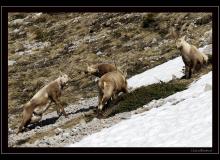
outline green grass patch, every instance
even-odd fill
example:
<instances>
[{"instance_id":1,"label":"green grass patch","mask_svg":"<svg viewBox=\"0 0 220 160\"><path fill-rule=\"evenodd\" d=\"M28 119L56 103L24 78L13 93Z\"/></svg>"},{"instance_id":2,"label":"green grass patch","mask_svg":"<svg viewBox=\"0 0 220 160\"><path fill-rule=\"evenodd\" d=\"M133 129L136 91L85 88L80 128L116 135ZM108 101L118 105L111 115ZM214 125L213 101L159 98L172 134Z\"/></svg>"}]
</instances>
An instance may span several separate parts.
<instances>
[{"instance_id":1,"label":"green grass patch","mask_svg":"<svg viewBox=\"0 0 220 160\"><path fill-rule=\"evenodd\" d=\"M131 111L143 106L144 105L155 99L155 100L166 97L180 91L185 90L190 82L189 80L174 80L167 83L162 82L158 84L155 84L138 88L134 91L120 97L120 100L116 108L110 115L111 116L112 116L118 113Z\"/></svg>"}]
</instances>

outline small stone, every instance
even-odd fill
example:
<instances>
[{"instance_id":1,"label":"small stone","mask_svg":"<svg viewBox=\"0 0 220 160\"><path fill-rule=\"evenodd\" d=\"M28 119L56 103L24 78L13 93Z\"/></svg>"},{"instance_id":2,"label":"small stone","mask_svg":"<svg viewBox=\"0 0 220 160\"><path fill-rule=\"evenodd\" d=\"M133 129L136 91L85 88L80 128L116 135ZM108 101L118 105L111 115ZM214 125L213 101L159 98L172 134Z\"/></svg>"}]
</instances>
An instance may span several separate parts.
<instances>
[{"instance_id":1,"label":"small stone","mask_svg":"<svg viewBox=\"0 0 220 160\"><path fill-rule=\"evenodd\" d=\"M129 113L128 113L121 115L120 119L121 118L122 119L130 119L131 118L131 114Z\"/></svg>"},{"instance_id":2,"label":"small stone","mask_svg":"<svg viewBox=\"0 0 220 160\"><path fill-rule=\"evenodd\" d=\"M10 127L8 130L9 135L10 134L14 133L13 132L13 131Z\"/></svg>"},{"instance_id":3,"label":"small stone","mask_svg":"<svg viewBox=\"0 0 220 160\"><path fill-rule=\"evenodd\" d=\"M153 38L151 42L153 44L157 42L157 39L155 38Z\"/></svg>"},{"instance_id":4,"label":"small stone","mask_svg":"<svg viewBox=\"0 0 220 160\"><path fill-rule=\"evenodd\" d=\"M37 140L33 143L36 145L37 145L41 142L38 140Z\"/></svg>"},{"instance_id":5,"label":"small stone","mask_svg":"<svg viewBox=\"0 0 220 160\"><path fill-rule=\"evenodd\" d=\"M85 119L81 119L80 122L81 125L86 125L86 123Z\"/></svg>"},{"instance_id":6,"label":"small stone","mask_svg":"<svg viewBox=\"0 0 220 160\"><path fill-rule=\"evenodd\" d=\"M58 127L55 131L55 134L58 135L63 132L63 129L59 128Z\"/></svg>"},{"instance_id":7,"label":"small stone","mask_svg":"<svg viewBox=\"0 0 220 160\"><path fill-rule=\"evenodd\" d=\"M151 48L149 47L144 47L144 50L147 51Z\"/></svg>"},{"instance_id":8,"label":"small stone","mask_svg":"<svg viewBox=\"0 0 220 160\"><path fill-rule=\"evenodd\" d=\"M142 61L143 61L143 58L140 58L137 60Z\"/></svg>"},{"instance_id":9,"label":"small stone","mask_svg":"<svg viewBox=\"0 0 220 160\"><path fill-rule=\"evenodd\" d=\"M24 30L23 32L19 32L18 35L24 35L25 34Z\"/></svg>"},{"instance_id":10,"label":"small stone","mask_svg":"<svg viewBox=\"0 0 220 160\"><path fill-rule=\"evenodd\" d=\"M79 131L75 128L74 128L70 131L72 132L76 132Z\"/></svg>"},{"instance_id":11,"label":"small stone","mask_svg":"<svg viewBox=\"0 0 220 160\"><path fill-rule=\"evenodd\" d=\"M15 29L14 31L13 29L13 33L17 33L21 31L19 29Z\"/></svg>"},{"instance_id":12,"label":"small stone","mask_svg":"<svg viewBox=\"0 0 220 160\"><path fill-rule=\"evenodd\" d=\"M75 136L79 133L73 132L72 132L71 131L70 136Z\"/></svg>"},{"instance_id":13,"label":"small stone","mask_svg":"<svg viewBox=\"0 0 220 160\"><path fill-rule=\"evenodd\" d=\"M178 78L174 75L172 75L172 80L176 80Z\"/></svg>"},{"instance_id":14,"label":"small stone","mask_svg":"<svg viewBox=\"0 0 220 160\"><path fill-rule=\"evenodd\" d=\"M103 53L100 51L99 50L96 54L97 56L101 55L105 54Z\"/></svg>"},{"instance_id":15,"label":"small stone","mask_svg":"<svg viewBox=\"0 0 220 160\"><path fill-rule=\"evenodd\" d=\"M17 62L13 60L9 60L8 62L8 66L10 66L16 63Z\"/></svg>"},{"instance_id":16,"label":"small stone","mask_svg":"<svg viewBox=\"0 0 220 160\"><path fill-rule=\"evenodd\" d=\"M68 133L63 133L62 136L64 138L68 138L70 134Z\"/></svg>"},{"instance_id":17,"label":"small stone","mask_svg":"<svg viewBox=\"0 0 220 160\"><path fill-rule=\"evenodd\" d=\"M24 20L25 19L17 19L13 21L14 26L15 25L19 25L23 24Z\"/></svg>"},{"instance_id":18,"label":"small stone","mask_svg":"<svg viewBox=\"0 0 220 160\"><path fill-rule=\"evenodd\" d=\"M93 80L96 82L98 82L100 78L97 77Z\"/></svg>"},{"instance_id":19,"label":"small stone","mask_svg":"<svg viewBox=\"0 0 220 160\"><path fill-rule=\"evenodd\" d=\"M42 14L42 12L38 13L36 13L35 16L40 17Z\"/></svg>"},{"instance_id":20,"label":"small stone","mask_svg":"<svg viewBox=\"0 0 220 160\"><path fill-rule=\"evenodd\" d=\"M24 55L25 52L21 51L19 52L14 53L18 55L20 55L18 56Z\"/></svg>"}]
</instances>

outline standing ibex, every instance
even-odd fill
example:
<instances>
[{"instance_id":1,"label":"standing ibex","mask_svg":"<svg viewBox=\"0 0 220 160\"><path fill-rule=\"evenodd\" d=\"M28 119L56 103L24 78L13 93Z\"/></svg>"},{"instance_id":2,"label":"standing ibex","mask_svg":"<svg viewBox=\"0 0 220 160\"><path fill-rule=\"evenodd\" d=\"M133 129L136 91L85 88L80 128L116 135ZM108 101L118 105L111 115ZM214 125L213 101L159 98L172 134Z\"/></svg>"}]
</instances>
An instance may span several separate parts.
<instances>
[{"instance_id":1,"label":"standing ibex","mask_svg":"<svg viewBox=\"0 0 220 160\"><path fill-rule=\"evenodd\" d=\"M128 93L127 83L126 76L118 69L115 71L109 72L102 76L99 81L98 84L99 91L98 104L98 108L100 112L103 108L106 102L108 106L110 102L109 102L111 98L113 98L115 99L120 92Z\"/></svg>"},{"instance_id":2,"label":"standing ibex","mask_svg":"<svg viewBox=\"0 0 220 160\"><path fill-rule=\"evenodd\" d=\"M56 102L54 103L58 106L57 111L58 116L60 114L60 110L64 115L66 118L67 116L63 106L60 103L59 97L61 96L61 92L65 84L66 85L68 81L68 77L65 73L64 75L60 76L55 80L51 82L39 90L31 99L31 100L24 104L23 109L23 118L20 126L17 133L21 132L23 128L24 127L28 125L28 123L34 123L40 121L42 117L42 114L48 109L51 102Z\"/></svg>"},{"instance_id":3,"label":"standing ibex","mask_svg":"<svg viewBox=\"0 0 220 160\"><path fill-rule=\"evenodd\" d=\"M183 61L185 65L185 77L187 78L191 78L191 76L197 69L197 71L208 62L208 56L203 53L200 52L194 45L190 45L190 44L186 42L185 37L185 36L178 38L180 36L176 36L178 35L173 29L171 34L172 34L176 41L176 45L177 47L180 51Z\"/></svg>"}]
</instances>

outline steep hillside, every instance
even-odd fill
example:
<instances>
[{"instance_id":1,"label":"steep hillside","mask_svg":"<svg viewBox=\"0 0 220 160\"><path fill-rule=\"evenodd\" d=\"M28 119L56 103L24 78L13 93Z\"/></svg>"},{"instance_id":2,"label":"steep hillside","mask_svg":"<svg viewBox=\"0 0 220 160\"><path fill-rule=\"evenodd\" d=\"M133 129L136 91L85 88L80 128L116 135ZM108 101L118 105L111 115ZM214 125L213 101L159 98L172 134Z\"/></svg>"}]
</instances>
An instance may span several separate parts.
<instances>
[{"instance_id":1,"label":"steep hillside","mask_svg":"<svg viewBox=\"0 0 220 160\"><path fill-rule=\"evenodd\" d=\"M212 15L209 13L10 13L8 17L8 92L8 104L9 114L14 114L17 120L10 120L11 128L16 128L17 122L20 121L21 105L28 101L41 87L58 76L60 71L68 74L71 78L69 85L65 90L61 99L65 105L70 104L78 100L87 98L97 96L96 86L94 81L95 77L87 76L84 72L86 68L86 63L113 62L115 59L117 66L124 66L128 67L128 77L132 76L176 57L180 55L174 44L174 41L168 36L170 27L173 26L182 34L186 34L189 42L197 46L202 46L208 44L210 40L204 40L204 34L208 32L212 27ZM51 107L48 112L52 111L54 107Z\"/></svg>"}]
</instances>

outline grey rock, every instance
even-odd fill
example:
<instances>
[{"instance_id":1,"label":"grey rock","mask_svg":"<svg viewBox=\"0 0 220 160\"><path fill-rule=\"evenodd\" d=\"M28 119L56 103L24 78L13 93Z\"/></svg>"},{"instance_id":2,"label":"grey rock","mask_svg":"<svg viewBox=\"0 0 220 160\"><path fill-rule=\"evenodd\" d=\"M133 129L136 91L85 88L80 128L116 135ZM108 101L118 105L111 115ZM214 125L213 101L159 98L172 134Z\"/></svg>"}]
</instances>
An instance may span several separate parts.
<instances>
[{"instance_id":1,"label":"grey rock","mask_svg":"<svg viewBox=\"0 0 220 160\"><path fill-rule=\"evenodd\" d=\"M38 13L37 13L31 16L33 17L30 17L34 19L32 20L36 20L35 21L41 17L42 16L42 12Z\"/></svg>"},{"instance_id":2,"label":"grey rock","mask_svg":"<svg viewBox=\"0 0 220 160\"><path fill-rule=\"evenodd\" d=\"M177 78L177 76L173 75L172 76L172 80L176 80Z\"/></svg>"},{"instance_id":3,"label":"grey rock","mask_svg":"<svg viewBox=\"0 0 220 160\"><path fill-rule=\"evenodd\" d=\"M93 118L92 122L96 122L95 123L99 121L99 118L98 120L95 116L95 118Z\"/></svg>"},{"instance_id":4,"label":"grey rock","mask_svg":"<svg viewBox=\"0 0 220 160\"><path fill-rule=\"evenodd\" d=\"M98 56L105 54L104 53L100 51L99 51L95 54Z\"/></svg>"},{"instance_id":5,"label":"grey rock","mask_svg":"<svg viewBox=\"0 0 220 160\"><path fill-rule=\"evenodd\" d=\"M125 113L121 114L120 118L123 119L130 119L131 117L131 113L129 112L123 112Z\"/></svg>"},{"instance_id":6,"label":"grey rock","mask_svg":"<svg viewBox=\"0 0 220 160\"><path fill-rule=\"evenodd\" d=\"M8 66L12 66L12 65L16 64L16 61L12 60L8 60Z\"/></svg>"},{"instance_id":7,"label":"grey rock","mask_svg":"<svg viewBox=\"0 0 220 160\"><path fill-rule=\"evenodd\" d=\"M16 34L20 32L20 29L17 29L17 28L13 30L14 31L12 32Z\"/></svg>"},{"instance_id":8,"label":"grey rock","mask_svg":"<svg viewBox=\"0 0 220 160\"><path fill-rule=\"evenodd\" d=\"M58 135L63 132L63 129L59 128L58 127L55 131L55 134Z\"/></svg>"},{"instance_id":9,"label":"grey rock","mask_svg":"<svg viewBox=\"0 0 220 160\"><path fill-rule=\"evenodd\" d=\"M76 135L78 131L78 129L77 128L73 128L70 133L72 135Z\"/></svg>"},{"instance_id":10,"label":"grey rock","mask_svg":"<svg viewBox=\"0 0 220 160\"><path fill-rule=\"evenodd\" d=\"M69 137L70 135L71 134L66 132L62 134L62 138L64 138L64 139Z\"/></svg>"},{"instance_id":11,"label":"grey rock","mask_svg":"<svg viewBox=\"0 0 220 160\"><path fill-rule=\"evenodd\" d=\"M16 25L20 25L23 24L24 20L25 19L14 19L16 20L12 21L12 24Z\"/></svg>"},{"instance_id":12,"label":"grey rock","mask_svg":"<svg viewBox=\"0 0 220 160\"><path fill-rule=\"evenodd\" d=\"M19 52L14 53L18 55L20 56L25 54L25 52L21 51Z\"/></svg>"},{"instance_id":13,"label":"grey rock","mask_svg":"<svg viewBox=\"0 0 220 160\"><path fill-rule=\"evenodd\" d=\"M40 140L36 140L34 143L34 145L38 145L40 142Z\"/></svg>"},{"instance_id":14,"label":"grey rock","mask_svg":"<svg viewBox=\"0 0 220 160\"><path fill-rule=\"evenodd\" d=\"M157 41L156 37L155 39L154 37L151 42L151 44L155 44Z\"/></svg>"},{"instance_id":15,"label":"grey rock","mask_svg":"<svg viewBox=\"0 0 220 160\"><path fill-rule=\"evenodd\" d=\"M8 133L10 134L14 133L14 132L9 126Z\"/></svg>"},{"instance_id":16,"label":"grey rock","mask_svg":"<svg viewBox=\"0 0 220 160\"><path fill-rule=\"evenodd\" d=\"M135 113L133 114L139 114L149 110L149 108L145 107L143 108L139 108L133 112Z\"/></svg>"}]
</instances>

